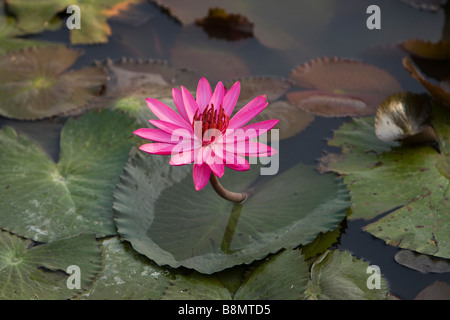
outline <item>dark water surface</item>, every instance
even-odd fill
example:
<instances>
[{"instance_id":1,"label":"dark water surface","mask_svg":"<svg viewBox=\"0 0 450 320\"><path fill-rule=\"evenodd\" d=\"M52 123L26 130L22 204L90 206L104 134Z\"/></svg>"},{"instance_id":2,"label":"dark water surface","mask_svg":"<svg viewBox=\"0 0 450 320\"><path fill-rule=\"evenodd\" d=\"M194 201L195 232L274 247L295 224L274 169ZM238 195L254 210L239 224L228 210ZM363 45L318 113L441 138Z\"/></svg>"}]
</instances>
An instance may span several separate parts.
<instances>
[{"instance_id":1,"label":"dark water surface","mask_svg":"<svg viewBox=\"0 0 450 320\"><path fill-rule=\"evenodd\" d=\"M436 41L442 37L445 17L443 12L434 13L417 10L397 0L374 1L354 0L324 1L310 0L305 2L304 11L281 16L274 12L271 22L274 26L286 19L292 20L292 30L298 30L298 38L303 40L302 45L284 50L272 49L264 45L255 37L232 42L208 37L202 28L194 25L184 26L151 2L141 4L120 19L115 18L110 21L112 35L108 44L74 46L86 51L73 68L78 68L91 64L94 60L117 59L122 57L166 60L176 67L189 67L202 73L212 82L248 75L277 75L286 77L292 68L317 57L332 56L360 59L384 69L396 77L405 90L419 92L423 90L415 80L411 79L400 63L406 54L395 46L398 42L414 38ZM360 230L371 221L351 221L346 223L338 245L339 249L345 249L379 267L389 283L392 294L403 299L412 299L423 289L436 280L450 282L450 274L424 274L395 263L394 256L399 249L385 245L384 241ZM286 168L300 161L306 164L315 164L324 151L335 152L340 150L327 146L327 139L331 139L335 129L350 118L325 118L317 117L311 125L299 135L280 142L280 169ZM64 121L58 118L32 122L8 120L0 117L0 126L10 125L32 137L57 161L59 150L59 133ZM366 7L376 3L381 9L381 30L368 30L366 26ZM45 32L32 38L41 40L56 41L70 44L68 30L64 28L53 32ZM208 54L213 56L215 51L224 53L224 65L212 65L208 63ZM198 50L198 59L182 59L187 43ZM308 3L318 3L332 7L315 9L315 16L308 15ZM239 67L242 61L246 68Z\"/></svg>"}]
</instances>

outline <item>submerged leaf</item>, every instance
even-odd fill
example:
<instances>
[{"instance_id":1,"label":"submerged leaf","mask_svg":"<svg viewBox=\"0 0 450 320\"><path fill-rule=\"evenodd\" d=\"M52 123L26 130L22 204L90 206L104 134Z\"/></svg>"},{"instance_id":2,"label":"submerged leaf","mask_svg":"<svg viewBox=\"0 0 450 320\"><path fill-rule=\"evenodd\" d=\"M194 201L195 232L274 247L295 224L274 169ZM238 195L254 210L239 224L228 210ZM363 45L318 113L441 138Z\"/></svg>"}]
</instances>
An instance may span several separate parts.
<instances>
[{"instance_id":1,"label":"submerged leaf","mask_svg":"<svg viewBox=\"0 0 450 320\"><path fill-rule=\"evenodd\" d=\"M95 232L99 235L110 235L116 233L113 220L112 204L113 190L128 156L129 149L137 142L130 134L136 127L135 122L118 111L90 112L76 120L69 119L61 132L59 161L56 165L40 148L27 137L19 134L13 129L8 127L0 131L0 142L2 149L0 156L0 174L2 178L0 184L0 228L37 241L49 241L87 231Z\"/></svg>"},{"instance_id":2,"label":"submerged leaf","mask_svg":"<svg viewBox=\"0 0 450 320\"><path fill-rule=\"evenodd\" d=\"M195 24L202 26L206 33L212 38L225 39L230 41L234 41L248 38L253 36L253 24L244 16L237 14L227 13L226 10L219 8L210 8L207 17L195 20Z\"/></svg>"},{"instance_id":3,"label":"submerged leaf","mask_svg":"<svg viewBox=\"0 0 450 320\"><path fill-rule=\"evenodd\" d=\"M94 235L88 234L61 239L47 244L33 245L32 241L18 237L0 229L0 299L21 300L57 300L68 299L86 289L99 272L100 266L100 250ZM77 272L79 277L79 287L70 288L68 284L73 284L67 272ZM80 268L71 271L71 265Z\"/></svg>"},{"instance_id":4,"label":"submerged leaf","mask_svg":"<svg viewBox=\"0 0 450 320\"><path fill-rule=\"evenodd\" d=\"M400 84L389 73L374 66L358 61L334 57L328 58L316 59L297 67L291 71L289 78L298 86L309 90L290 92L287 95L288 100L301 109L322 116L330 117L349 116L360 116L374 114L379 104L388 96L401 90Z\"/></svg>"},{"instance_id":5,"label":"submerged leaf","mask_svg":"<svg viewBox=\"0 0 450 320\"><path fill-rule=\"evenodd\" d=\"M78 70L67 71L81 55L81 51L61 46L56 47L31 48L18 51L14 51L0 57L0 115L11 118L34 120L66 113L82 107L91 99L100 92L106 80L105 72L101 68L89 67Z\"/></svg>"},{"instance_id":6,"label":"submerged leaf","mask_svg":"<svg viewBox=\"0 0 450 320\"><path fill-rule=\"evenodd\" d=\"M205 273L212 273L239 264L249 263L281 249L293 247L311 242L320 233L333 229L345 216L348 197L342 184L332 175L318 175L313 168L299 164L267 181L252 186L259 174L260 166L254 166L247 172L226 171L221 183L230 189L239 192L251 188L253 194L242 205L229 202L219 197L208 184L202 191L195 191L192 180L192 170L189 166L173 167L160 157L146 156L138 153L131 158L127 166L115 193L114 209L118 212L115 220L120 234L138 251L161 265L169 265L173 267L184 266ZM179 221L184 221L180 229Z\"/></svg>"}]
</instances>

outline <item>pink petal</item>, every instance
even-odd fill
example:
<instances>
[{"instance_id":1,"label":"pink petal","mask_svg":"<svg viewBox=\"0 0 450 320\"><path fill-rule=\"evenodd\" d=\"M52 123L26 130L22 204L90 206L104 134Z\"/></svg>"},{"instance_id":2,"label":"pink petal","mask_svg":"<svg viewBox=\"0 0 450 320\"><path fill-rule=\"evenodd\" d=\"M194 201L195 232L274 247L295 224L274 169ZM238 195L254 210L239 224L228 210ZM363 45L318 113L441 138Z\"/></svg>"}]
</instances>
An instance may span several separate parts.
<instances>
[{"instance_id":1,"label":"pink petal","mask_svg":"<svg viewBox=\"0 0 450 320\"><path fill-rule=\"evenodd\" d=\"M240 127L244 125L252 119L262 111L268 104L266 101L266 97L264 94L253 99L235 114L233 118L231 118L227 129L235 129Z\"/></svg>"},{"instance_id":2,"label":"pink petal","mask_svg":"<svg viewBox=\"0 0 450 320\"><path fill-rule=\"evenodd\" d=\"M240 83L236 82L226 93L224 96L223 101L223 107L226 115L231 116L232 113L238 100L238 99L240 92Z\"/></svg>"},{"instance_id":3,"label":"pink petal","mask_svg":"<svg viewBox=\"0 0 450 320\"><path fill-rule=\"evenodd\" d=\"M234 154L228 154L226 155L227 161L225 161L225 166L231 169L239 171L245 171L250 169L250 165L246 159Z\"/></svg>"},{"instance_id":4,"label":"pink petal","mask_svg":"<svg viewBox=\"0 0 450 320\"><path fill-rule=\"evenodd\" d=\"M165 104L156 99L150 98L146 99L147 104L151 110L160 120L172 123L182 127L189 128L190 124L183 119L180 115Z\"/></svg>"},{"instance_id":5,"label":"pink petal","mask_svg":"<svg viewBox=\"0 0 450 320\"><path fill-rule=\"evenodd\" d=\"M150 144L145 144L140 146L139 149L145 152L152 154L165 155L170 155L172 152L173 147L174 149L174 144L162 143L148 143Z\"/></svg>"},{"instance_id":6,"label":"pink petal","mask_svg":"<svg viewBox=\"0 0 450 320\"><path fill-rule=\"evenodd\" d=\"M172 91L172 96L176 107L178 111L181 116L186 122L190 123L190 121L187 115L183 99L181 90L177 89L178 88L173 88Z\"/></svg>"},{"instance_id":7,"label":"pink petal","mask_svg":"<svg viewBox=\"0 0 450 320\"><path fill-rule=\"evenodd\" d=\"M173 143L172 136L172 135L164 131L157 129L145 128L136 129L133 133L138 136L142 138L154 141L159 142Z\"/></svg>"},{"instance_id":8,"label":"pink petal","mask_svg":"<svg viewBox=\"0 0 450 320\"><path fill-rule=\"evenodd\" d=\"M191 130L189 130L183 127L181 127L172 123L160 120L151 119L149 122L156 127L174 136L194 139L194 136L192 127L188 128Z\"/></svg>"},{"instance_id":9,"label":"pink petal","mask_svg":"<svg viewBox=\"0 0 450 320\"><path fill-rule=\"evenodd\" d=\"M195 114L198 109L199 109L197 103L191 94L185 87L181 86L182 97L183 99L186 112L190 124L192 127L192 122Z\"/></svg>"},{"instance_id":10,"label":"pink petal","mask_svg":"<svg viewBox=\"0 0 450 320\"><path fill-rule=\"evenodd\" d=\"M217 163L213 162L212 164L208 164L214 174L220 178L223 176L224 172L224 164L222 163Z\"/></svg>"},{"instance_id":11,"label":"pink petal","mask_svg":"<svg viewBox=\"0 0 450 320\"><path fill-rule=\"evenodd\" d=\"M203 112L206 107L209 103L212 95L212 90L210 85L206 78L202 77L199 82L197 87L196 100L200 112Z\"/></svg>"},{"instance_id":12,"label":"pink petal","mask_svg":"<svg viewBox=\"0 0 450 320\"><path fill-rule=\"evenodd\" d=\"M195 156L197 150L187 150L189 151L180 152L173 154L169 162L170 165L177 166L185 165L194 162Z\"/></svg>"},{"instance_id":13,"label":"pink petal","mask_svg":"<svg viewBox=\"0 0 450 320\"><path fill-rule=\"evenodd\" d=\"M220 81L219 81L216 86L213 94L210 100L210 104L214 105L214 107L217 111L221 105L223 104L224 92L224 87L222 82Z\"/></svg>"},{"instance_id":14,"label":"pink petal","mask_svg":"<svg viewBox=\"0 0 450 320\"><path fill-rule=\"evenodd\" d=\"M229 143L225 145L226 152L231 152L240 155L248 156L261 157L269 156L273 155L277 153L277 151L269 146L258 142L250 141L240 141L233 144Z\"/></svg>"},{"instance_id":15,"label":"pink petal","mask_svg":"<svg viewBox=\"0 0 450 320\"><path fill-rule=\"evenodd\" d=\"M193 172L193 177L195 188L198 191L202 189L208 182L211 174L211 170L209 166L205 163L204 163L200 165L194 163Z\"/></svg>"},{"instance_id":16,"label":"pink petal","mask_svg":"<svg viewBox=\"0 0 450 320\"><path fill-rule=\"evenodd\" d=\"M279 121L278 119L272 119L270 120L263 121L256 123L252 124L236 129L227 129L225 134L224 139L226 143L233 143L236 141L240 141L249 140L260 136L261 135L266 133L272 129Z\"/></svg>"}]
</instances>

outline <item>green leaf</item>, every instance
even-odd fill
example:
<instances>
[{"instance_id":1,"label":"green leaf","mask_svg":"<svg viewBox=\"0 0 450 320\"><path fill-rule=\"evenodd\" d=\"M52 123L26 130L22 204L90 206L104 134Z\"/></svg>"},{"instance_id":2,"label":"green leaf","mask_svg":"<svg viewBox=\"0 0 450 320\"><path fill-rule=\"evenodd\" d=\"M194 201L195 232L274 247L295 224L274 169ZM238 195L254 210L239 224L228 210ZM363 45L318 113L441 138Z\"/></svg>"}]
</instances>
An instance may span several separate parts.
<instances>
[{"instance_id":1,"label":"green leaf","mask_svg":"<svg viewBox=\"0 0 450 320\"><path fill-rule=\"evenodd\" d=\"M312 300L382 300L387 299L388 290L386 281L381 275L379 280L380 288L375 287L371 289L368 286L368 280L371 274L367 272L370 263L355 258L349 252L336 250L324 252L312 265L311 268L310 280L304 298Z\"/></svg>"},{"instance_id":2,"label":"green leaf","mask_svg":"<svg viewBox=\"0 0 450 320\"><path fill-rule=\"evenodd\" d=\"M129 4L137 3L140 0L8 0L9 10L18 18L18 27L28 33L38 33L50 29L55 29L61 27L62 23L57 17L58 13L65 12L68 6L75 5L80 8L81 29L70 29L70 38L71 44L83 44L106 43L111 33L111 29L107 22L108 18L118 14L122 9L126 9Z\"/></svg>"},{"instance_id":3,"label":"green leaf","mask_svg":"<svg viewBox=\"0 0 450 320\"><path fill-rule=\"evenodd\" d=\"M250 276L243 284L236 293L235 300L299 300L305 291L308 283L309 277L308 267L303 258L299 250L286 250L272 257L259 266L252 272Z\"/></svg>"},{"instance_id":4,"label":"green leaf","mask_svg":"<svg viewBox=\"0 0 450 320\"><path fill-rule=\"evenodd\" d=\"M97 300L136 300L159 299L169 285L169 281L176 276L167 269L161 268L151 261L135 252L128 243L121 241L116 237L111 238L101 240L102 258L102 268L99 274L95 280L77 299Z\"/></svg>"},{"instance_id":5,"label":"green leaf","mask_svg":"<svg viewBox=\"0 0 450 320\"><path fill-rule=\"evenodd\" d=\"M0 299L23 300L33 300L68 299L86 289L98 273L100 268L100 248L93 234L88 234L61 239L51 243L38 245L33 245L32 241L16 236L4 231L0 231ZM76 285L76 281L69 278L70 266L79 266L79 272L71 273L74 277L78 274L80 275L80 287L71 289L68 285Z\"/></svg>"},{"instance_id":6,"label":"green leaf","mask_svg":"<svg viewBox=\"0 0 450 320\"><path fill-rule=\"evenodd\" d=\"M34 120L66 113L82 107L99 92L106 81L106 75L102 69L94 67L88 67L78 70L67 71L81 55L81 51L61 46L39 48L30 48L19 51L12 51L0 57L0 115L11 118L26 120Z\"/></svg>"},{"instance_id":7,"label":"green leaf","mask_svg":"<svg viewBox=\"0 0 450 320\"><path fill-rule=\"evenodd\" d=\"M244 204L234 204L219 197L209 185L197 193L194 188L192 178L192 166L171 167L164 157L145 155L141 151L133 156L127 166L115 193L114 209L118 212L115 218L118 230L125 240L130 241L135 249L161 265L169 265L173 267L185 266L203 273L212 273L239 264L249 263L285 248L293 247L311 242L319 233L334 229L345 216L345 211L349 204L347 194L343 185L334 175L319 175L310 167L299 164L274 177L263 179L254 184L259 174L260 167L255 165L247 172L226 171L221 183L229 189L241 192L251 187L254 193Z\"/></svg>"},{"instance_id":8,"label":"green leaf","mask_svg":"<svg viewBox=\"0 0 450 320\"><path fill-rule=\"evenodd\" d=\"M0 144L2 148L0 155L0 173L2 177L0 188L0 225L4 229L24 237L44 242L75 234L84 231L91 231L103 235L116 234L112 210L113 191L128 157L128 152L137 140L131 135L136 126L134 121L118 111L89 112L77 120L69 119L62 130L60 141L60 157L57 165L35 144L28 137L20 135L12 128L6 128L0 131Z\"/></svg>"},{"instance_id":9,"label":"green leaf","mask_svg":"<svg viewBox=\"0 0 450 320\"><path fill-rule=\"evenodd\" d=\"M351 192L353 205L351 219L371 219L382 213L392 211L387 215L365 227L365 230L395 246L445 258L450 258L449 226L449 210L450 182L443 163L448 163L449 159L448 147L450 116L446 109L436 104L432 108L432 124L438 138L440 153L430 145L421 145L413 147L400 146L396 143L388 144L377 140L373 127L373 118L354 119L337 130L330 145L342 147L342 156L328 156L322 160L328 169L344 175L344 180Z\"/></svg>"}]
</instances>

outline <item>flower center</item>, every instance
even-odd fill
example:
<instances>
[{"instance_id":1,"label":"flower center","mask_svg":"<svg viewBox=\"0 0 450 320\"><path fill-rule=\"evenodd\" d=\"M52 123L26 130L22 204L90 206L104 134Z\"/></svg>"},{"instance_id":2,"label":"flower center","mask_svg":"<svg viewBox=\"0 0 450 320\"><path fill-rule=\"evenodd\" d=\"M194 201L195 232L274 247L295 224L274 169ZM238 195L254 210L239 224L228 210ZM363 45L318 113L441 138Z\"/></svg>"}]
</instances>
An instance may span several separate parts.
<instances>
[{"instance_id":1,"label":"flower center","mask_svg":"<svg viewBox=\"0 0 450 320\"><path fill-rule=\"evenodd\" d=\"M228 127L229 121L229 116L225 112L221 104L219 110L215 109L213 104L209 104L202 113L199 113L199 110L197 110L193 118L193 123L194 131L196 122L201 122L202 126L202 137L205 143L212 143L215 139L215 132L220 131L223 135Z\"/></svg>"}]
</instances>

